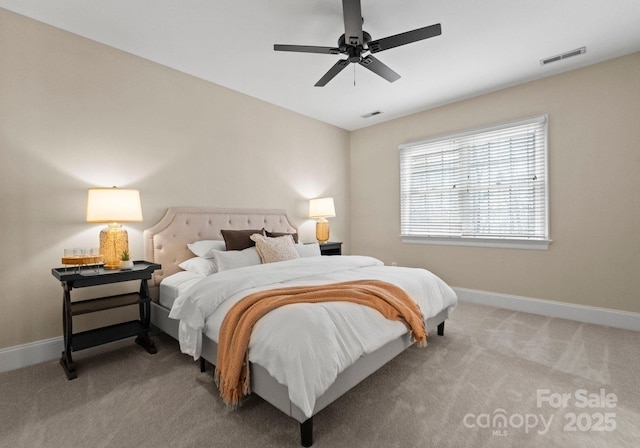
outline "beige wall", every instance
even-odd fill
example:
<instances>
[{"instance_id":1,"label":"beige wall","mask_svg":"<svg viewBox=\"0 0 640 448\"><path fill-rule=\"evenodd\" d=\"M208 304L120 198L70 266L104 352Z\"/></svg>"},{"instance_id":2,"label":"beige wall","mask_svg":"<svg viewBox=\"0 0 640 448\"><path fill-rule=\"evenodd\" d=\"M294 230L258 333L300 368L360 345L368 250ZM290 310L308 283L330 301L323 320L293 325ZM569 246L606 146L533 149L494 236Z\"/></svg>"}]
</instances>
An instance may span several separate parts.
<instances>
[{"instance_id":1,"label":"beige wall","mask_svg":"<svg viewBox=\"0 0 640 448\"><path fill-rule=\"evenodd\" d=\"M352 252L375 255L388 263L429 268L454 286L629 311L640 312L640 52L629 56L474 98L357 131L351 134L351 232ZM542 251L404 244L400 240L398 145L405 142L545 113L549 115L550 228L553 243L548 251Z\"/></svg>"},{"instance_id":2,"label":"beige wall","mask_svg":"<svg viewBox=\"0 0 640 448\"><path fill-rule=\"evenodd\" d=\"M140 189L143 205L144 222L128 225L132 257L142 258L142 230L155 224L170 205L284 208L300 229L303 240L314 240L314 224L305 217L308 197L334 195L338 216L331 220L332 237L348 243L349 201L349 133L274 106L0 9L0 248L0 348L61 336L61 287L51 274L66 247L97 246L100 226L84 222L87 187L116 185ZM321 153L324 163L315 162ZM80 327L92 324L80 321Z\"/></svg>"},{"instance_id":3,"label":"beige wall","mask_svg":"<svg viewBox=\"0 0 640 448\"><path fill-rule=\"evenodd\" d=\"M132 256L142 257L142 230L156 223L169 205L192 205L285 208L300 228L304 240L313 240L313 223L305 218L307 198L326 194L336 197L337 217L331 220L332 238L346 241L346 252L376 255L388 263L427 267L455 286L640 312L640 237L640 176L640 53L349 133L0 9L0 248L0 348L61 336L61 289L49 270L58 265L64 248L96 245L100 226L83 221L87 187L123 185L141 190L145 222L128 225ZM543 252L499 249L450 247L402 244L399 237L399 193L397 145L402 142L543 113L550 115L551 250ZM319 152L327 162L315 164ZM79 327L92 325L88 318Z\"/></svg>"}]
</instances>

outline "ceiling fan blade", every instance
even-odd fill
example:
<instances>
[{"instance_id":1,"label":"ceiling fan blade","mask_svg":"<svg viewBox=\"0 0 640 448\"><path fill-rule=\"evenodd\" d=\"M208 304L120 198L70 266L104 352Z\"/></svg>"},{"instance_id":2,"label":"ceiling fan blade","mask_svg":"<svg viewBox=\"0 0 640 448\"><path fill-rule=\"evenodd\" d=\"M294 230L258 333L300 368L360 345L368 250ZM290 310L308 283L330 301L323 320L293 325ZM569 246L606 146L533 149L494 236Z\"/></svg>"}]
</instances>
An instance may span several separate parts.
<instances>
[{"instance_id":1,"label":"ceiling fan blade","mask_svg":"<svg viewBox=\"0 0 640 448\"><path fill-rule=\"evenodd\" d=\"M360 0L343 0L343 13L345 28L345 42L350 45L363 45L362 15L361 12L361 4Z\"/></svg>"},{"instance_id":2,"label":"ceiling fan blade","mask_svg":"<svg viewBox=\"0 0 640 448\"><path fill-rule=\"evenodd\" d=\"M368 46L371 53L374 53L418 41L437 36L441 34L441 24L435 24L430 26L402 33L384 38L369 42Z\"/></svg>"},{"instance_id":3,"label":"ceiling fan blade","mask_svg":"<svg viewBox=\"0 0 640 448\"><path fill-rule=\"evenodd\" d=\"M317 87L323 87L338 74L345 68L349 65L349 60L338 60L329 70L315 85Z\"/></svg>"},{"instance_id":4,"label":"ceiling fan blade","mask_svg":"<svg viewBox=\"0 0 640 448\"><path fill-rule=\"evenodd\" d=\"M361 60L359 64L375 73L390 82L394 82L400 78L400 75L391 69L379 60L372 56L368 55Z\"/></svg>"},{"instance_id":5,"label":"ceiling fan blade","mask_svg":"<svg viewBox=\"0 0 640 448\"><path fill-rule=\"evenodd\" d=\"M274 51L281 51L300 52L309 53L332 54L339 54L340 52L339 48L331 47L312 46L294 45L288 45L274 44Z\"/></svg>"}]
</instances>

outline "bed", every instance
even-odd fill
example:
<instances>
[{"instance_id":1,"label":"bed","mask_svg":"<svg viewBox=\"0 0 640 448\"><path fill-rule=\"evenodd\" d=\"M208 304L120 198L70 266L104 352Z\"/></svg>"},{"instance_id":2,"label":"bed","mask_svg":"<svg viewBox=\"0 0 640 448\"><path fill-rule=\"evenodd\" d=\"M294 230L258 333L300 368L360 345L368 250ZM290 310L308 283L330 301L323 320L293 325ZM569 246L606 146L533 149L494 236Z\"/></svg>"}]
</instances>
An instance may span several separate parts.
<instances>
[{"instance_id":1,"label":"bed","mask_svg":"<svg viewBox=\"0 0 640 448\"><path fill-rule=\"evenodd\" d=\"M206 276L184 271L179 265L194 258L194 254L186 245L201 241L223 241L222 230L264 229L276 235L293 234L297 231L284 210L258 209L173 207L169 209L159 223L144 232L145 259L161 264L162 268L154 272L150 283L152 325L190 347L186 352L200 358L201 370L206 367L205 361L215 365L218 351L215 329L215 313L207 318L201 327L191 323L186 316L179 320L168 317L172 309L196 305L188 301L196 290L206 291L227 288L220 282L229 277L238 284L246 274L258 290L269 287L266 281L257 285L258 279L281 277L278 285L319 282L325 283L334 276L339 280L349 279L351 275L384 277L405 276L410 274L410 268L385 267L377 260L361 256L308 257L255 267L264 271L259 274L254 273L252 266ZM283 385L282 372L275 373L272 363L249 359L251 391L300 423L301 443L305 448L313 444L313 416L414 343L406 329L399 332L394 328L398 334L371 350L366 350L354 360L346 362L332 378L330 384L309 400L297 399L296 384ZM457 303L455 293L438 278L428 273L438 281L434 291L442 296L436 300L437 305L425 313L427 330L437 328L438 335L443 335L445 321ZM271 349L267 338L261 338L262 349L250 346L250 354ZM303 274L309 270L313 270L314 274L301 280ZM189 330L193 333L194 340L188 341ZM306 246L298 245L299 250L309 250ZM203 314L202 310L194 310L196 315ZM368 307L353 305L362 309ZM275 311L263 318L270 317Z\"/></svg>"}]
</instances>

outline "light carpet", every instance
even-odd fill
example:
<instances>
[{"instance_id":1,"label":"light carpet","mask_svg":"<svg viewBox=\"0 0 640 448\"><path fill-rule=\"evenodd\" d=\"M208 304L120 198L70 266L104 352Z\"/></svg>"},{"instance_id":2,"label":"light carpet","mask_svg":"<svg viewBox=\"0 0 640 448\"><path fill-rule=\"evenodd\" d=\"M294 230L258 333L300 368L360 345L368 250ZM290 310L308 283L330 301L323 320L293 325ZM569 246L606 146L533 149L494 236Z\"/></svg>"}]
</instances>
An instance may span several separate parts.
<instances>
[{"instance_id":1,"label":"light carpet","mask_svg":"<svg viewBox=\"0 0 640 448\"><path fill-rule=\"evenodd\" d=\"M426 347L408 349L314 418L314 447L639 447L640 433L640 333L464 303L446 324L445 336L439 338L433 328ZM196 363L180 353L177 342L162 334L155 338L159 351L152 356L130 340L75 353L79 378L68 382L57 360L0 374L0 446L13 448L188 447L300 447L298 423L259 398L251 395L235 412L222 405L210 371L201 374Z\"/></svg>"}]
</instances>

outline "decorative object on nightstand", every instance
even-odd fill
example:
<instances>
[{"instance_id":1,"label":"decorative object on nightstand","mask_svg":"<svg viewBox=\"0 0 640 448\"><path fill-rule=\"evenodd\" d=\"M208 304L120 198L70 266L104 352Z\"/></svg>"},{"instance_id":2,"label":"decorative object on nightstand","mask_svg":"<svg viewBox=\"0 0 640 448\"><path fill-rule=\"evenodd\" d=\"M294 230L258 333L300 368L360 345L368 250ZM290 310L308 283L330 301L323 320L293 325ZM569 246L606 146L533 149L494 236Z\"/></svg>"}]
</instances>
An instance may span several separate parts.
<instances>
[{"instance_id":1,"label":"decorative object on nightstand","mask_svg":"<svg viewBox=\"0 0 640 448\"><path fill-rule=\"evenodd\" d=\"M144 348L149 353L153 354L158 352L154 342L149 335L151 309L148 282L155 270L161 269L161 265L145 261L135 261L133 267L128 270L112 270L96 269L89 267L56 268L52 269L52 275L60 281L63 289L63 324L64 346L60 362L69 380L77 378L77 372L71 355L72 351L77 351L126 338L136 336L136 342ZM78 315L96 312L131 305L138 305L139 311L139 319L77 333L73 334L73 317ZM140 280L139 292L135 292L96 298L71 300L71 291L74 289L132 281Z\"/></svg>"},{"instance_id":2,"label":"decorative object on nightstand","mask_svg":"<svg viewBox=\"0 0 640 448\"><path fill-rule=\"evenodd\" d=\"M326 218L336 217L335 212L334 201L332 197L311 199L309 203L309 218L317 218L316 227L316 238L320 244L326 243L329 240L330 232L329 224Z\"/></svg>"},{"instance_id":3,"label":"decorative object on nightstand","mask_svg":"<svg viewBox=\"0 0 640 448\"><path fill-rule=\"evenodd\" d=\"M117 222L142 222L142 215L140 197L138 190L114 188L90 188L88 193L86 221L94 223L111 223L100 232L100 254L103 258L105 269L120 269L120 256L125 251L129 252L127 231Z\"/></svg>"},{"instance_id":4,"label":"decorative object on nightstand","mask_svg":"<svg viewBox=\"0 0 640 448\"><path fill-rule=\"evenodd\" d=\"M132 269L134 265L133 261L131 259L130 261L130 256L128 250L124 250L126 251L123 251L120 257L119 268L122 270L128 269Z\"/></svg>"},{"instance_id":5,"label":"decorative object on nightstand","mask_svg":"<svg viewBox=\"0 0 640 448\"><path fill-rule=\"evenodd\" d=\"M320 249L321 255L325 256L338 255L342 255L341 250L342 242L334 242L328 241L319 245Z\"/></svg>"},{"instance_id":6,"label":"decorative object on nightstand","mask_svg":"<svg viewBox=\"0 0 640 448\"><path fill-rule=\"evenodd\" d=\"M79 271L81 267L85 267L92 266L95 270L101 265L103 260L98 248L77 248L73 249L64 249L64 255L61 260L62 264L66 266L75 266Z\"/></svg>"}]
</instances>

